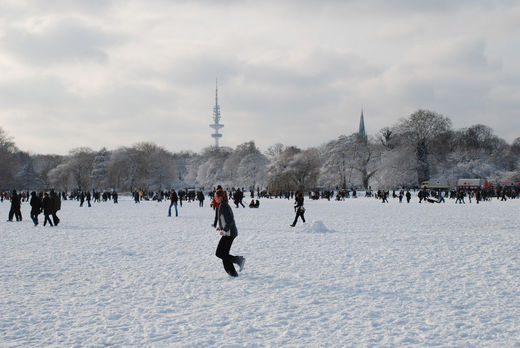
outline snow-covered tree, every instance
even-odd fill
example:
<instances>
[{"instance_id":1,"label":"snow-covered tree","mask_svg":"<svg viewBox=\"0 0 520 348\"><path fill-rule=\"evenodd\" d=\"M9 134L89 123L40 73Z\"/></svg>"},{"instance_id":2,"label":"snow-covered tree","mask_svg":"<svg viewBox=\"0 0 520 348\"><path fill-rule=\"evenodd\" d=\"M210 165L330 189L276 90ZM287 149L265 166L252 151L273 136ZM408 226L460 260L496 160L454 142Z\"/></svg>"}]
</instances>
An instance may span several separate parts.
<instances>
[{"instance_id":1,"label":"snow-covered tree","mask_svg":"<svg viewBox=\"0 0 520 348\"><path fill-rule=\"evenodd\" d=\"M54 189L66 191L72 188L77 188L72 179L71 168L70 162L65 162L60 164L48 172L48 181L51 187L56 188Z\"/></svg>"},{"instance_id":2,"label":"snow-covered tree","mask_svg":"<svg viewBox=\"0 0 520 348\"><path fill-rule=\"evenodd\" d=\"M364 188L368 188L370 180L380 167L380 161L382 146L378 144L360 137L357 133L348 136L342 135L337 139L326 144L321 155L325 159L321 169L320 182L326 186L330 186L345 189L354 185L360 185Z\"/></svg>"},{"instance_id":3,"label":"snow-covered tree","mask_svg":"<svg viewBox=\"0 0 520 348\"><path fill-rule=\"evenodd\" d=\"M108 185L112 188L122 191L146 190L157 190L170 188L177 180L178 176L173 156L170 152L159 146L153 143L145 142L136 144L130 148L124 147L119 148L111 153L107 168Z\"/></svg>"},{"instance_id":4,"label":"snow-covered tree","mask_svg":"<svg viewBox=\"0 0 520 348\"><path fill-rule=\"evenodd\" d=\"M91 188L91 184L90 175L92 171L92 167L93 161L95 154L93 150L89 148L83 147L81 148L77 148L70 151L70 156L69 160L71 173L77 187L84 190L87 190Z\"/></svg>"},{"instance_id":5,"label":"snow-covered tree","mask_svg":"<svg viewBox=\"0 0 520 348\"><path fill-rule=\"evenodd\" d=\"M193 152L189 151L182 151L184 152L174 153L173 158L176 176L172 184L172 187L179 189L179 188L196 186L196 173L192 179L189 175L190 169L190 165L192 162L198 155Z\"/></svg>"},{"instance_id":6,"label":"snow-covered tree","mask_svg":"<svg viewBox=\"0 0 520 348\"><path fill-rule=\"evenodd\" d=\"M121 147L113 151L110 157L110 160L107 167L108 185L109 187L114 188L120 191L132 191L138 189L136 184L137 180L137 168L139 167L137 150L125 147Z\"/></svg>"},{"instance_id":7,"label":"snow-covered tree","mask_svg":"<svg viewBox=\"0 0 520 348\"><path fill-rule=\"evenodd\" d=\"M269 162L266 156L259 152L257 153L251 153L242 158L238 167L238 175L236 181L237 186L240 186L252 189L259 187L262 187L266 185L266 169Z\"/></svg>"},{"instance_id":8,"label":"snow-covered tree","mask_svg":"<svg viewBox=\"0 0 520 348\"><path fill-rule=\"evenodd\" d=\"M224 164L227 159L231 157L233 150L226 147L208 147L202 151L201 155L194 159L191 165L192 166L191 170L196 173L196 178L195 180L199 186L209 189L214 187L219 184L226 188L233 185L232 178L226 176L224 169Z\"/></svg>"},{"instance_id":9,"label":"snow-covered tree","mask_svg":"<svg viewBox=\"0 0 520 348\"><path fill-rule=\"evenodd\" d=\"M369 142L364 141L362 142L358 141L355 153L353 159L353 167L358 173L360 177L361 182L361 186L365 189L369 188L371 179L377 172L381 166L381 152L382 150L379 145Z\"/></svg>"},{"instance_id":10,"label":"snow-covered tree","mask_svg":"<svg viewBox=\"0 0 520 348\"><path fill-rule=\"evenodd\" d=\"M516 156L516 158L520 158L520 137L516 137L518 138L514 139L511 145L511 151L514 156Z\"/></svg>"},{"instance_id":11,"label":"snow-covered tree","mask_svg":"<svg viewBox=\"0 0 520 348\"><path fill-rule=\"evenodd\" d=\"M137 172L137 183L140 188L148 190L168 189L176 179L175 170L172 154L163 148L149 142L145 142L134 145L137 154L137 160L139 164Z\"/></svg>"},{"instance_id":12,"label":"snow-covered tree","mask_svg":"<svg viewBox=\"0 0 520 348\"><path fill-rule=\"evenodd\" d=\"M352 175L353 173L352 160L354 152L354 145L350 138L344 135L343 135L336 139L326 144L322 151L323 164L321 168L320 181L324 186L330 186L336 188L346 189L347 187L352 185Z\"/></svg>"},{"instance_id":13,"label":"snow-covered tree","mask_svg":"<svg viewBox=\"0 0 520 348\"><path fill-rule=\"evenodd\" d=\"M409 144L407 145L402 144L395 149L387 150L382 152L381 156L379 169L374 176L371 186L378 189L389 189L413 187L417 186L418 181L417 176L415 150L414 146Z\"/></svg>"},{"instance_id":14,"label":"snow-covered tree","mask_svg":"<svg viewBox=\"0 0 520 348\"><path fill-rule=\"evenodd\" d=\"M437 163L438 167L443 169L443 176L450 179L449 183L454 184L457 178L483 178L500 177L503 173L513 171L518 165L518 158L515 154L512 146L510 146L502 139L494 135L490 127L483 125L475 125L468 128L465 128L452 132L451 139L446 139L447 149L445 149L445 160ZM440 148L436 148L434 152L437 155L443 152Z\"/></svg>"},{"instance_id":15,"label":"snow-covered tree","mask_svg":"<svg viewBox=\"0 0 520 348\"><path fill-rule=\"evenodd\" d=\"M42 184L44 188L53 187L57 187L50 184L49 180L48 175L51 170L55 168L64 161L64 157L59 155L32 155L32 161L33 167L35 171L43 182Z\"/></svg>"},{"instance_id":16,"label":"snow-covered tree","mask_svg":"<svg viewBox=\"0 0 520 348\"><path fill-rule=\"evenodd\" d=\"M321 163L318 151L315 149L309 149L292 156L287 169L289 176L297 190L304 191L309 190L316 187L319 175Z\"/></svg>"},{"instance_id":17,"label":"snow-covered tree","mask_svg":"<svg viewBox=\"0 0 520 348\"><path fill-rule=\"evenodd\" d=\"M267 153L270 161L270 163L266 169L267 173L267 183L269 191L276 194L287 191L296 190L294 183L290 177L290 173L288 169L293 156L301 152L299 148L292 146L287 147L281 144L276 144L268 149Z\"/></svg>"},{"instance_id":18,"label":"snow-covered tree","mask_svg":"<svg viewBox=\"0 0 520 348\"><path fill-rule=\"evenodd\" d=\"M15 179L15 187L24 190L40 190L45 187L45 183L40 176L35 170L33 164L33 160L31 156L27 153L23 152L18 152L16 155L18 162L17 171Z\"/></svg>"},{"instance_id":19,"label":"snow-covered tree","mask_svg":"<svg viewBox=\"0 0 520 348\"><path fill-rule=\"evenodd\" d=\"M0 126L0 164L2 169L0 171L0 190L4 190L11 189L11 187L14 183L14 181L17 169L17 162L15 154L17 150L15 144L10 137L9 138Z\"/></svg>"},{"instance_id":20,"label":"snow-covered tree","mask_svg":"<svg viewBox=\"0 0 520 348\"><path fill-rule=\"evenodd\" d=\"M274 193L298 190L304 191L314 188L317 184L320 170L321 162L319 154L316 149L310 149L303 151L295 147L281 147L277 145L275 148L271 148L268 152L272 159L267 168L267 182L269 190Z\"/></svg>"},{"instance_id":21,"label":"snow-covered tree","mask_svg":"<svg viewBox=\"0 0 520 348\"><path fill-rule=\"evenodd\" d=\"M415 149L416 165L418 183L429 179L430 175L430 163L429 156L431 152L432 143L439 141L439 137L443 134L451 131L451 120L448 118L435 112L427 110L418 110L410 115L407 119L402 120L392 129L395 135L401 138L400 142L406 146L412 145Z\"/></svg>"},{"instance_id":22,"label":"snow-covered tree","mask_svg":"<svg viewBox=\"0 0 520 348\"><path fill-rule=\"evenodd\" d=\"M90 175L92 171L92 165L95 154L90 148L77 148L70 151L68 156L64 157L64 162L49 172L49 180L54 188L66 189L72 187L84 190L90 189ZM72 183L68 181L72 179Z\"/></svg>"},{"instance_id":23,"label":"snow-covered tree","mask_svg":"<svg viewBox=\"0 0 520 348\"><path fill-rule=\"evenodd\" d=\"M223 174L226 179L225 181L229 182L231 186L240 186L253 187L259 184L265 184L265 168L268 162L266 158L255 145L254 141L250 141L237 146L237 147L232 153L230 157L226 159L223 168Z\"/></svg>"},{"instance_id":24,"label":"snow-covered tree","mask_svg":"<svg viewBox=\"0 0 520 348\"><path fill-rule=\"evenodd\" d=\"M108 167L110 159L110 154L104 146L100 151L97 152L95 156L93 161L91 177L92 187L96 189L105 190L107 187L108 171Z\"/></svg>"}]
</instances>

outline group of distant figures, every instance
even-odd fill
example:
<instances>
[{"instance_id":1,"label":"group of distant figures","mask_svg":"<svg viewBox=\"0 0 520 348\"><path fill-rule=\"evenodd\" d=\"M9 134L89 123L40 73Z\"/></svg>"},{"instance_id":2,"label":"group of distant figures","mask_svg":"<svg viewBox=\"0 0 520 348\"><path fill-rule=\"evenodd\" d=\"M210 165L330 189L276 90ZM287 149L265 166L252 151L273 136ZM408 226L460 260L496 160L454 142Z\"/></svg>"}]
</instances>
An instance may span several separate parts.
<instances>
[{"instance_id":1,"label":"group of distant figures","mask_svg":"<svg viewBox=\"0 0 520 348\"><path fill-rule=\"evenodd\" d=\"M45 218L44 221L44 226L48 223L52 226L57 226L60 221L56 213L61 209L61 197L53 190L51 190L49 195L47 192L40 192L38 195L34 190L30 195L30 203L31 209L30 216L35 226L39 224L38 218L39 214L43 213ZM2 199L8 199L11 201L11 205L7 221L12 222L14 217L18 223L23 219L21 211L21 205L22 199L29 200L29 195L25 195L24 198L15 190L10 191L7 195L3 192Z\"/></svg>"},{"instance_id":2,"label":"group of distant figures","mask_svg":"<svg viewBox=\"0 0 520 348\"><path fill-rule=\"evenodd\" d=\"M75 191L70 195L70 199L75 199L80 201L80 207L83 207L85 201L87 201L88 207L91 207L91 201L98 202L102 202L100 201L106 202L112 200L114 204L118 204L118 194L115 190L113 191L106 191L102 192L94 191L92 193L89 191L83 192L85 191Z\"/></svg>"},{"instance_id":3,"label":"group of distant figures","mask_svg":"<svg viewBox=\"0 0 520 348\"><path fill-rule=\"evenodd\" d=\"M204 202L205 198L203 191L183 190L177 190L173 189L169 191L160 190L156 192L152 191L150 192L141 190L132 192L132 196L135 203L140 203L143 201L150 201L150 200L159 202L170 199L170 202L172 199L172 191L175 192L176 201L182 206L183 201L191 202L197 200L199 201L199 206L203 207Z\"/></svg>"},{"instance_id":4,"label":"group of distant figures","mask_svg":"<svg viewBox=\"0 0 520 348\"><path fill-rule=\"evenodd\" d=\"M466 204L465 198L471 203L474 201L478 204L483 201L489 201L494 198L496 198L501 201L505 201L509 199L515 199L520 198L520 190L516 187L509 187L505 188L492 189L480 188L461 188L454 190L443 190L422 188L417 194L420 203L424 202L433 203L445 203L448 198L453 200L454 198L456 204ZM403 191L400 191L398 195L394 190L391 196L399 198L400 203L402 201ZM407 191L406 196L409 204L409 191ZM386 196L388 196L389 192L385 192Z\"/></svg>"},{"instance_id":5,"label":"group of distant figures","mask_svg":"<svg viewBox=\"0 0 520 348\"><path fill-rule=\"evenodd\" d=\"M24 192L18 193L15 189L10 192L0 192L0 202L7 200L11 202L11 206L8 217L8 221L22 221L21 202L30 201L31 209L31 218L36 226L38 223L38 215L43 213L45 217L44 226L48 223L52 226L58 225L60 221L56 214L61 209L61 200L78 200L83 207L85 200L90 208L92 202L111 201L118 204L118 194L115 190L102 192L94 190L92 192L76 190L69 194L65 192L57 193L53 190L49 192ZM520 187L501 187L493 189L479 188L462 188L450 190L429 189L425 188L419 190L416 195L420 203L424 202L431 203L445 203L447 199L455 200L455 203L465 204L467 199L471 204L473 200L478 203L496 198L502 201L520 198ZM171 216L171 208L175 205L175 212L178 216L177 206L178 202L182 208L183 201L189 202L198 201L200 208L204 206L205 195L202 190L196 191L187 189L176 192L176 190L151 192L136 191L132 193L135 202L139 203L144 200L155 200L159 202L163 200L170 200L169 216ZM401 204L405 198L407 203L411 202L412 195L409 190L379 190L374 193L370 190L365 190L365 197L373 197L387 204L389 198L398 199ZM357 198L358 193L355 189L334 191L330 190L319 191L315 190L308 192L308 197L313 200L326 199L344 200L348 198ZM293 190L274 194L258 190L257 197L291 199L298 195ZM245 207L243 202L245 190L232 188L228 192L236 208L240 206ZM250 208L259 208L261 202L255 198L255 192L251 190L251 197ZM214 197L215 189L208 193L210 198Z\"/></svg>"}]
</instances>

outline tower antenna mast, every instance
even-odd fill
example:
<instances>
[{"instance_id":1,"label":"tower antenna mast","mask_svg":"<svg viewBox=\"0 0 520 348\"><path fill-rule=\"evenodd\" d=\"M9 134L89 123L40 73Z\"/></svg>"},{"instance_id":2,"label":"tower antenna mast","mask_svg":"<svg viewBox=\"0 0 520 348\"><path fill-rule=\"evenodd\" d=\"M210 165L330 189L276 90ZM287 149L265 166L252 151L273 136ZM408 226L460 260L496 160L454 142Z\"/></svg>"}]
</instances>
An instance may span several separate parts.
<instances>
[{"instance_id":1,"label":"tower antenna mast","mask_svg":"<svg viewBox=\"0 0 520 348\"><path fill-rule=\"evenodd\" d=\"M215 147L219 149L219 140L222 136L223 135L219 133L219 130L225 125L220 124L221 115L220 112L220 107L218 103L218 78L216 81L215 103L215 105L213 109L213 119L214 123L209 126L215 130L215 132L211 135L215 140Z\"/></svg>"}]
</instances>

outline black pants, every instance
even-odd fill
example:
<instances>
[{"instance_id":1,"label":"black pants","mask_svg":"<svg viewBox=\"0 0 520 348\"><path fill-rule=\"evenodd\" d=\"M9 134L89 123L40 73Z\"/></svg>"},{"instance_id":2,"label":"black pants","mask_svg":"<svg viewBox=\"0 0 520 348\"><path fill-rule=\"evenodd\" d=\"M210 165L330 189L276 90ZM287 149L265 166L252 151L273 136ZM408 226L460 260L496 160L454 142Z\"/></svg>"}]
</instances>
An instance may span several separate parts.
<instances>
[{"instance_id":1,"label":"black pants","mask_svg":"<svg viewBox=\"0 0 520 348\"><path fill-rule=\"evenodd\" d=\"M53 225L53 224L49 216L51 214L45 213L44 215L45 217L44 222L44 226L46 226L47 222L47 220L52 227Z\"/></svg>"},{"instance_id":2,"label":"black pants","mask_svg":"<svg viewBox=\"0 0 520 348\"><path fill-rule=\"evenodd\" d=\"M222 260L225 271L231 276L238 276L238 275L233 264L235 263L239 264L239 257L237 256L230 255L229 252L235 237L227 236L222 236L217 247L216 252L216 256Z\"/></svg>"},{"instance_id":3,"label":"black pants","mask_svg":"<svg viewBox=\"0 0 520 348\"><path fill-rule=\"evenodd\" d=\"M295 226L299 216L302 220L305 224L304 212L303 212L299 209L298 209L294 220L292 225Z\"/></svg>"},{"instance_id":4,"label":"black pants","mask_svg":"<svg viewBox=\"0 0 520 348\"><path fill-rule=\"evenodd\" d=\"M20 208L14 208L12 206L9 212L8 217L9 221L12 221L13 217L13 215L16 219L16 221L22 221L22 216Z\"/></svg>"},{"instance_id":5,"label":"black pants","mask_svg":"<svg viewBox=\"0 0 520 348\"><path fill-rule=\"evenodd\" d=\"M56 212L53 212L52 214L54 225L57 226L60 221L60 220L56 214Z\"/></svg>"},{"instance_id":6,"label":"black pants","mask_svg":"<svg viewBox=\"0 0 520 348\"><path fill-rule=\"evenodd\" d=\"M35 226L38 225L38 216L40 212L31 211L30 216L31 214L31 218Z\"/></svg>"}]
</instances>

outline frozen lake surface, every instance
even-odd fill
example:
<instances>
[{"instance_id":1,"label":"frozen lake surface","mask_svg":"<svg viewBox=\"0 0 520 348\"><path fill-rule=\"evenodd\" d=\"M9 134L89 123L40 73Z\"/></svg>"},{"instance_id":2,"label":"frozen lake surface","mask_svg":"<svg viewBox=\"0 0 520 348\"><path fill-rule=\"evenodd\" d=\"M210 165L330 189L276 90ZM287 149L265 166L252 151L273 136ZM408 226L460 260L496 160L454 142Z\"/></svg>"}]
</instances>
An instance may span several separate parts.
<instances>
[{"instance_id":1,"label":"frozen lake surface","mask_svg":"<svg viewBox=\"0 0 520 348\"><path fill-rule=\"evenodd\" d=\"M81 208L78 202L63 201L59 227L32 226L28 202L22 205L23 223L7 222L9 202L0 203L0 347L57 346L139 346L207 347L308 346L397 346L520 347L520 200L459 205L450 200L445 204L419 204L415 198L409 205L391 199L388 205L374 199L359 198L343 201L305 201L307 224L290 228L294 214L292 200L263 199L259 209L233 208L239 232L231 250L232 254L244 255L247 260L245 268L238 278L228 277L214 253L220 236L210 227L215 213L209 207L199 208L197 203L186 203L179 210L180 217L167 217L168 202L144 202L138 205L124 196L118 205L109 202Z\"/></svg>"}]
</instances>

